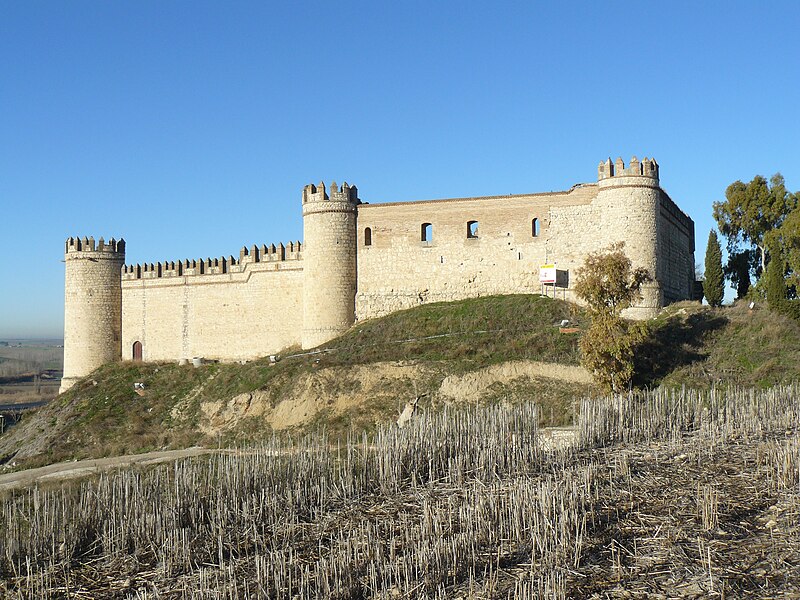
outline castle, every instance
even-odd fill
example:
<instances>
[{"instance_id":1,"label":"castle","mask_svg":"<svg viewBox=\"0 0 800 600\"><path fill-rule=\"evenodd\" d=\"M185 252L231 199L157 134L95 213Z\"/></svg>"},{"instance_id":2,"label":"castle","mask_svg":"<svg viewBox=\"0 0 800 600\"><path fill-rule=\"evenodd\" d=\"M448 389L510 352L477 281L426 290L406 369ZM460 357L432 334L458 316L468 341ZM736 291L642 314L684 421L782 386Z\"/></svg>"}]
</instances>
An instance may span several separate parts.
<instances>
[{"instance_id":1,"label":"castle","mask_svg":"<svg viewBox=\"0 0 800 600\"><path fill-rule=\"evenodd\" d=\"M634 318L650 318L665 304L692 297L694 282L694 223L659 186L659 166L654 159L632 159L627 168L621 159L599 163L597 183L579 184L560 192L373 204L361 202L355 185L308 185L302 190L303 242L245 247L236 256L125 266L125 241L69 238L66 242L64 373L61 392L104 363L120 360L170 361L198 357L222 360L245 360L276 353L296 344L311 349L347 331L355 322L424 303L495 294L540 292L539 267L552 262L564 276L558 296L574 299L568 278L589 253L621 240L634 266L646 267L655 279L643 288L643 299L627 313Z\"/></svg>"}]
</instances>

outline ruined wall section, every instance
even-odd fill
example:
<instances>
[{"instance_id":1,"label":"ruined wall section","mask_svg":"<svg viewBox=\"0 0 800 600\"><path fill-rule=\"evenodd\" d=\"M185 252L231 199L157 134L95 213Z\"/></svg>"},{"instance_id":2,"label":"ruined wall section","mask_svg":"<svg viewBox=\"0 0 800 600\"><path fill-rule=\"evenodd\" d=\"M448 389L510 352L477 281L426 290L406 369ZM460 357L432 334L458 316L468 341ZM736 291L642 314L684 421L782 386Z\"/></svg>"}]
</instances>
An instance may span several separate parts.
<instances>
[{"instance_id":1,"label":"ruined wall section","mask_svg":"<svg viewBox=\"0 0 800 600\"><path fill-rule=\"evenodd\" d=\"M65 243L65 318L64 341L64 368L60 392L66 391L77 381L105 363L117 361L120 357L120 348L122 301L120 276L125 256L125 241L112 239L106 243L102 237L97 242L91 237L82 239L70 238Z\"/></svg>"},{"instance_id":2,"label":"ruined wall section","mask_svg":"<svg viewBox=\"0 0 800 600\"><path fill-rule=\"evenodd\" d=\"M579 185L566 192L365 205L358 207L358 291L356 299L357 319L372 318L428 302L456 300L484 295L540 292L539 269L542 264L556 262L559 269L574 273L588 251L595 249L599 222L593 202L597 194L596 185ZM422 240L423 224L431 224L430 240ZM572 289L559 289L558 296L573 299ZM476 221L477 230L472 236L468 229L470 221ZM538 231L534 232L534 219L538 220Z\"/></svg>"},{"instance_id":3,"label":"ruined wall section","mask_svg":"<svg viewBox=\"0 0 800 600\"><path fill-rule=\"evenodd\" d=\"M232 256L213 259L188 260L126 266L122 276L122 359L133 359L133 343L141 342L143 360L176 360L197 357L222 360L247 360L271 354L300 343L302 325L303 257L301 244L297 242L285 245L242 248L238 258Z\"/></svg>"}]
</instances>

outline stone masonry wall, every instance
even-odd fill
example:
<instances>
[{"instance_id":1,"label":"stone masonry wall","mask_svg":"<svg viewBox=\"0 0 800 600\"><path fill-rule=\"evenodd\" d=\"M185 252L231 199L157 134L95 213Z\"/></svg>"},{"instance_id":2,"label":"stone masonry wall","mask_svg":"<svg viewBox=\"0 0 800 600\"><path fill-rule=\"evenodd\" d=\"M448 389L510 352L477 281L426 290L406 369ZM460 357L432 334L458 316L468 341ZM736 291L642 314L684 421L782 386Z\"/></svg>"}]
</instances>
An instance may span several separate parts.
<instances>
[{"instance_id":1,"label":"stone masonry wall","mask_svg":"<svg viewBox=\"0 0 800 600\"><path fill-rule=\"evenodd\" d=\"M93 239L78 240L71 238L67 242L65 257L65 318L64 341L64 368L60 391L65 391L79 379L105 363L117 361L120 357L120 338L122 302L120 284L121 269L124 262L124 241L105 244L101 238L96 246Z\"/></svg>"},{"instance_id":2,"label":"stone masonry wall","mask_svg":"<svg viewBox=\"0 0 800 600\"><path fill-rule=\"evenodd\" d=\"M572 276L588 251L597 249L600 224L593 202L597 194L597 185L580 185L567 192L384 204L360 205L358 211L358 292L356 298L357 319L372 318L426 302L455 300L483 295L542 292L538 270L542 264L557 262L558 269L568 271ZM424 223L432 224L432 240L421 241L421 228ZM468 237L468 221L477 221L477 237ZM572 299L571 289L559 289L558 296ZM533 219L539 219L538 236L533 235ZM371 245L365 245L365 231L371 230Z\"/></svg>"},{"instance_id":3,"label":"stone masonry wall","mask_svg":"<svg viewBox=\"0 0 800 600\"><path fill-rule=\"evenodd\" d=\"M142 342L143 360L175 360L196 357L224 360L241 360L262 357L299 344L302 327L302 298L303 292L302 259L270 262L245 262L234 272L197 274L136 278L130 274L122 283L122 359L131 359L134 341Z\"/></svg>"},{"instance_id":4,"label":"stone masonry wall","mask_svg":"<svg viewBox=\"0 0 800 600\"><path fill-rule=\"evenodd\" d=\"M663 290L663 300L665 304L692 297L695 277L695 246L694 223L677 206L666 194L662 194L660 200L658 249L659 265L659 277L662 282Z\"/></svg>"}]
</instances>

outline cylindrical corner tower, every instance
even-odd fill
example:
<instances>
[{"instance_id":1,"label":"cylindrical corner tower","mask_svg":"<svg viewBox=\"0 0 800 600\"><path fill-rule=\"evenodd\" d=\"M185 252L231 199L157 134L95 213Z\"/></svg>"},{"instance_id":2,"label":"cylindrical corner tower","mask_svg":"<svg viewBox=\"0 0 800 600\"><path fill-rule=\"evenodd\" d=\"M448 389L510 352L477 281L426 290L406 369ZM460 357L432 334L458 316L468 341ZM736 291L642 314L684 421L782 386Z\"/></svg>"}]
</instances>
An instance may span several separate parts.
<instances>
[{"instance_id":1,"label":"cylindrical corner tower","mask_svg":"<svg viewBox=\"0 0 800 600\"><path fill-rule=\"evenodd\" d=\"M634 268L643 267L647 269L652 279L641 288L642 300L626 311L625 316L636 319L645 319L656 315L663 305L658 258L658 233L661 190L660 186L658 165L654 159L644 158L641 162L633 156L627 169L621 157L614 163L609 159L599 164L598 171L598 188L597 204L601 211L600 219L601 237L607 245L617 242L624 242L624 252L631 261Z\"/></svg>"},{"instance_id":2,"label":"cylindrical corner tower","mask_svg":"<svg viewBox=\"0 0 800 600\"><path fill-rule=\"evenodd\" d=\"M306 186L303 191L302 206L304 229L303 256L303 314L304 320L302 343L304 349L316 347L342 334L353 325L355 318L356 268L356 207L359 203L356 187L345 183L339 188L334 181L327 194L324 183Z\"/></svg>"},{"instance_id":3,"label":"cylindrical corner tower","mask_svg":"<svg viewBox=\"0 0 800 600\"><path fill-rule=\"evenodd\" d=\"M123 239L105 242L101 237L96 244L94 238L70 238L66 241L65 254L65 301L64 366L60 393L70 388L75 382L103 364L121 359L121 324L122 306L121 273L125 258L125 243Z\"/></svg>"}]
</instances>

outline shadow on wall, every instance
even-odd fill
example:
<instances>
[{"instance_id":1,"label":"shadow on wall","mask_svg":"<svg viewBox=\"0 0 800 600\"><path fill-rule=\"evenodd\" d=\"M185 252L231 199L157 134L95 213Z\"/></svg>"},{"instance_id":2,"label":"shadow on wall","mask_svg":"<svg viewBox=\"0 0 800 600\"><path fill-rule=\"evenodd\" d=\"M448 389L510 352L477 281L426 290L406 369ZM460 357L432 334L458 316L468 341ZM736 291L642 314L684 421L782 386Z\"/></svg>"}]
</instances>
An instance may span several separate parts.
<instances>
[{"instance_id":1,"label":"shadow on wall","mask_svg":"<svg viewBox=\"0 0 800 600\"><path fill-rule=\"evenodd\" d=\"M724 327L728 321L727 317L704 311L688 315L684 319L679 315L672 316L665 322L654 326L648 339L637 348L635 358L634 385L638 387L653 387L658 385L664 377L676 369L706 359L707 355L702 350L704 339L711 333Z\"/></svg>"}]
</instances>

